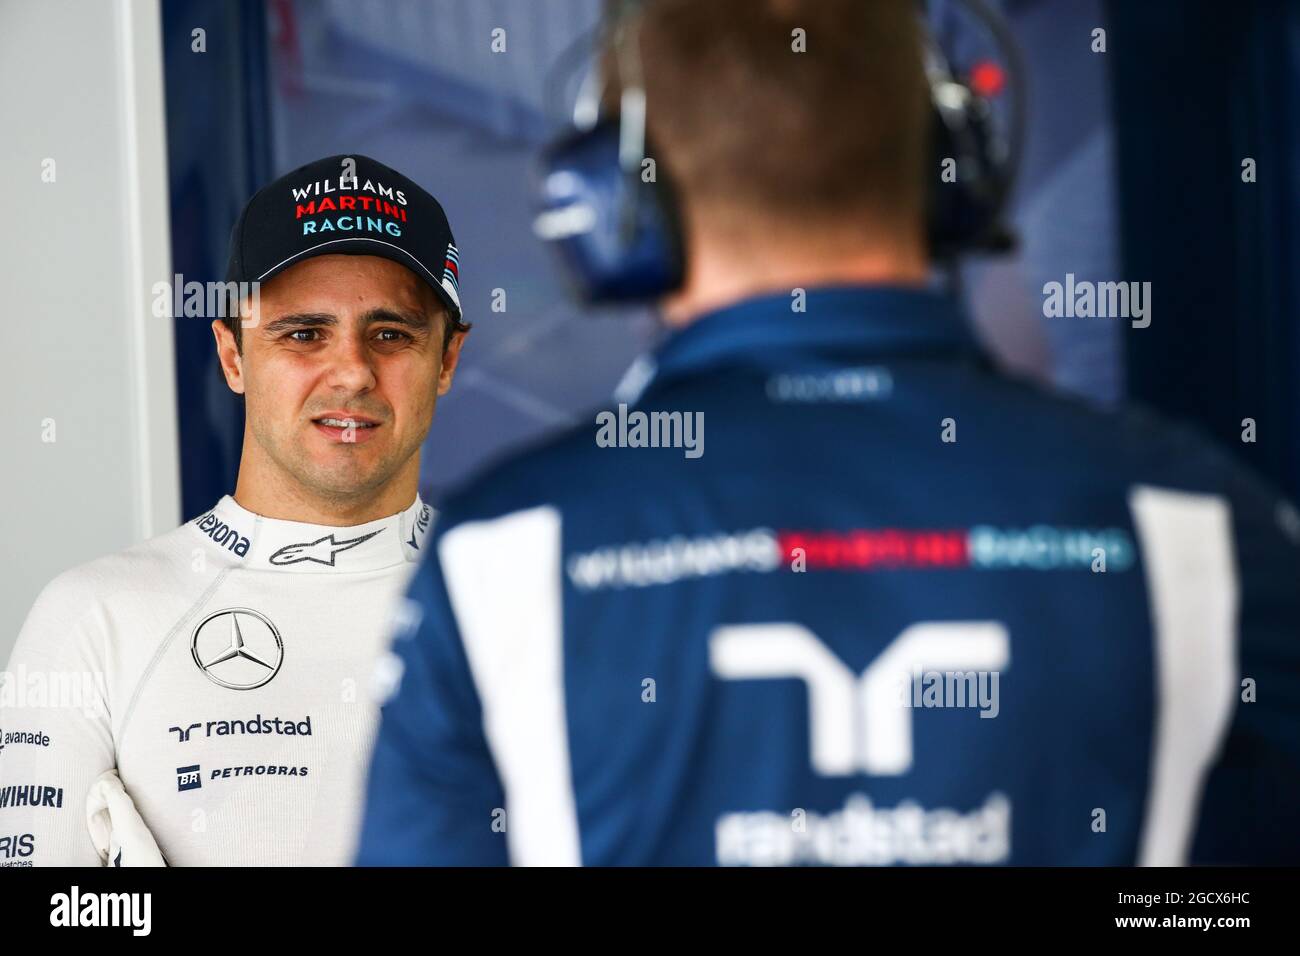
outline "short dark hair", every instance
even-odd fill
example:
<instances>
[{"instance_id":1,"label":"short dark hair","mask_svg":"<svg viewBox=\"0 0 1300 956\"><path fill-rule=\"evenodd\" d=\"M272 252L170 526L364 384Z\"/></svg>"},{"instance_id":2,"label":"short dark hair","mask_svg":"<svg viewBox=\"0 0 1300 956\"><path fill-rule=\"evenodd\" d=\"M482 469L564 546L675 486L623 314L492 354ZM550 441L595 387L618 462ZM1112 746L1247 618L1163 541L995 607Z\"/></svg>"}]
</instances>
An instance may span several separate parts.
<instances>
[{"instance_id":1,"label":"short dark hair","mask_svg":"<svg viewBox=\"0 0 1300 956\"><path fill-rule=\"evenodd\" d=\"M720 207L796 226L843 221L848 213L891 228L906 222L920 229L925 207L924 158L927 147L929 109L918 11L912 0L647 0L640 16L639 37L650 136L687 204L698 203L712 211ZM806 51L795 52L800 35ZM614 57L605 59L608 74Z\"/></svg>"}]
</instances>

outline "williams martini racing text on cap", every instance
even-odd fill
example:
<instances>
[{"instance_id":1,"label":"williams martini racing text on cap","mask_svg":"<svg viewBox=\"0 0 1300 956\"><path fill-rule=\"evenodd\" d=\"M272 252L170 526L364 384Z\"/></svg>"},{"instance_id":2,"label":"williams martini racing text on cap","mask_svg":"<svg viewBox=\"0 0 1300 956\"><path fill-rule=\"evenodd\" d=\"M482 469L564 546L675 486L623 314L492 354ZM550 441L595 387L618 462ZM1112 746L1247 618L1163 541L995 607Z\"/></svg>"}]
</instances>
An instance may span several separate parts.
<instances>
[{"instance_id":1,"label":"williams martini racing text on cap","mask_svg":"<svg viewBox=\"0 0 1300 956\"><path fill-rule=\"evenodd\" d=\"M436 199L404 175L368 157L354 154L328 157L300 167L259 190L247 203L232 233L226 280L240 283L265 281L293 265L314 256L330 254L375 255L400 263L425 279L457 319L463 318L459 297L459 255L446 215Z\"/></svg>"}]
</instances>

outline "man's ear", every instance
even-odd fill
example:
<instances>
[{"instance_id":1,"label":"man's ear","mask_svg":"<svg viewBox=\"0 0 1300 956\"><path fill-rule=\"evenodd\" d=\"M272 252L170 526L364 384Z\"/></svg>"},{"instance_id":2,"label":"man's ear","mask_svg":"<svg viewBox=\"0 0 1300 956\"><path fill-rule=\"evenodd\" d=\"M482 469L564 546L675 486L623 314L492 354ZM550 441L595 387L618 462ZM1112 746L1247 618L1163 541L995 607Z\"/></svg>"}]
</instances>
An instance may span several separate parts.
<instances>
[{"instance_id":1,"label":"man's ear","mask_svg":"<svg viewBox=\"0 0 1300 956\"><path fill-rule=\"evenodd\" d=\"M444 350L442 360L437 392L439 397L445 395L450 389L459 360L462 347L468 331L458 331L453 333Z\"/></svg>"},{"instance_id":2,"label":"man's ear","mask_svg":"<svg viewBox=\"0 0 1300 956\"><path fill-rule=\"evenodd\" d=\"M222 371L229 388L237 394L244 394L245 390L242 372L242 359L233 332L220 320L214 320L211 325L215 340L217 353Z\"/></svg>"}]
</instances>

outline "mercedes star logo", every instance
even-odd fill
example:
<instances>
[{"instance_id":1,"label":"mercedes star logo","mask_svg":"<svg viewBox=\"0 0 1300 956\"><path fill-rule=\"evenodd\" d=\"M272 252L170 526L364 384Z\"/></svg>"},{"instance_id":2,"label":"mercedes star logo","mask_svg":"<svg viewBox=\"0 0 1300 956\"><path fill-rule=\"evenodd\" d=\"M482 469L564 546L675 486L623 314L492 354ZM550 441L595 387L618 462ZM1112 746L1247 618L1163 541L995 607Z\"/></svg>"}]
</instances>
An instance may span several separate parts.
<instances>
[{"instance_id":1,"label":"mercedes star logo","mask_svg":"<svg viewBox=\"0 0 1300 956\"><path fill-rule=\"evenodd\" d=\"M265 615L249 608L226 608L209 615L194 629L191 641L193 659L200 670L208 679L223 687L239 690L248 690L263 686L275 677L283 661L283 641L277 629Z\"/></svg>"}]
</instances>

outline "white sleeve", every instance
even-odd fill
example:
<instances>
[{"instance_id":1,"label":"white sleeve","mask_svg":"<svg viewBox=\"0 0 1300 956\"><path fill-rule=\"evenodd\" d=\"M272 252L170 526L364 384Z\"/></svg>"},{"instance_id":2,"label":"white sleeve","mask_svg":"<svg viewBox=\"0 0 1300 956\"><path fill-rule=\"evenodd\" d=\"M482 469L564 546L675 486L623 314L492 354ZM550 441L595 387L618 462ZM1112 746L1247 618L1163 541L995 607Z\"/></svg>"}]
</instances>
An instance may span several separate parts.
<instances>
[{"instance_id":1,"label":"white sleeve","mask_svg":"<svg viewBox=\"0 0 1300 956\"><path fill-rule=\"evenodd\" d=\"M41 592L23 627L6 670L0 680L0 866L57 865L101 865L87 828L85 812L88 789L102 773L115 767L115 752L106 693L105 651L106 623L90 588L79 585L77 570L58 577Z\"/></svg>"}]
</instances>

